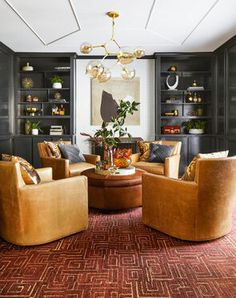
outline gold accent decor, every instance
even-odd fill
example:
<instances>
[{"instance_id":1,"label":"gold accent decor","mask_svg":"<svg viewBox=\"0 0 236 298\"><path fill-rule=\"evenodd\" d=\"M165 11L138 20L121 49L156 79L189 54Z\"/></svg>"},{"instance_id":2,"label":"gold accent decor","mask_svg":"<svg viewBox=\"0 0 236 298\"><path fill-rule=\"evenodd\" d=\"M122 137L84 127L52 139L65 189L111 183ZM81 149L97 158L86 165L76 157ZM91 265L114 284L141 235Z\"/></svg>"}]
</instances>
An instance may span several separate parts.
<instances>
[{"instance_id":1,"label":"gold accent decor","mask_svg":"<svg viewBox=\"0 0 236 298\"><path fill-rule=\"evenodd\" d=\"M128 68L127 65L129 65L137 59L143 57L145 54L145 50L141 48L136 48L132 50L126 47L121 47L115 37L115 18L119 18L119 13L115 11L110 11L105 14L112 19L112 34L110 40L104 43L96 45L92 45L92 44L88 42L84 42L80 47L81 54L89 54L93 49L98 48L103 48L104 52L105 52L103 58L99 61L90 61L86 68L86 74L92 78L98 80L100 83L108 81L111 77L111 73L110 69L104 66L104 61L107 57L112 56L116 56L117 60L115 65L121 65L121 77L125 80L132 80L135 76L135 69L132 67ZM109 43L113 42L119 51L115 52L109 52Z\"/></svg>"}]
</instances>

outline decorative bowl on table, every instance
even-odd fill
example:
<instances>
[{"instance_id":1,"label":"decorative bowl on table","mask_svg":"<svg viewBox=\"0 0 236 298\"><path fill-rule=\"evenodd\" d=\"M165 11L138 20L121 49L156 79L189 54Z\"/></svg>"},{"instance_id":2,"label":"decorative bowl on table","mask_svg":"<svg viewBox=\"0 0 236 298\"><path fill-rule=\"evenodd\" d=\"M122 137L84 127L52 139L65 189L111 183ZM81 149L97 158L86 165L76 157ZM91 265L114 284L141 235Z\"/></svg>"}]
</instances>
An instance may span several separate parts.
<instances>
[{"instance_id":1,"label":"decorative bowl on table","mask_svg":"<svg viewBox=\"0 0 236 298\"><path fill-rule=\"evenodd\" d=\"M131 159L132 149L128 149L124 148L125 149L119 149L118 147L114 153L114 165L118 168L127 168L131 163Z\"/></svg>"}]
</instances>

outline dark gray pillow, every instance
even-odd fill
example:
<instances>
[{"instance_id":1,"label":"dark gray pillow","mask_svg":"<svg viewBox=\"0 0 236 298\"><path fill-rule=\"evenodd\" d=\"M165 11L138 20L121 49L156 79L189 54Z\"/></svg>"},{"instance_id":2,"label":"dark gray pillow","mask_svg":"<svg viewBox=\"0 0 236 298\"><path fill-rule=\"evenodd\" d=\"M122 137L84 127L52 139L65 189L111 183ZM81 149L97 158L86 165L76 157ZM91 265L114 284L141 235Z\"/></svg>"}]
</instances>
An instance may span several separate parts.
<instances>
[{"instance_id":1,"label":"dark gray pillow","mask_svg":"<svg viewBox=\"0 0 236 298\"><path fill-rule=\"evenodd\" d=\"M174 148L174 146L163 145L151 143L150 146L150 151L149 162L153 162L164 163L166 158L172 155Z\"/></svg>"},{"instance_id":2,"label":"dark gray pillow","mask_svg":"<svg viewBox=\"0 0 236 298\"><path fill-rule=\"evenodd\" d=\"M70 164L71 163L84 162L85 160L84 156L81 154L80 150L77 145L65 144L59 144L59 147L62 154L63 158L68 159L69 159Z\"/></svg>"}]
</instances>

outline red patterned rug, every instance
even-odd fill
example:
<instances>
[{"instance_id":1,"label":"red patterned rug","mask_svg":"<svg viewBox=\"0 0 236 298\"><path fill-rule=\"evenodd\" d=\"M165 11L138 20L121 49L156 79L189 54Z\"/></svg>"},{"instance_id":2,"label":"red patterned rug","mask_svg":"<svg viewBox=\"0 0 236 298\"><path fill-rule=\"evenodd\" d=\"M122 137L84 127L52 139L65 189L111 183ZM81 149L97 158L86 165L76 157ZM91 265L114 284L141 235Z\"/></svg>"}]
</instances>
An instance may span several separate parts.
<instances>
[{"instance_id":1,"label":"red patterned rug","mask_svg":"<svg viewBox=\"0 0 236 298\"><path fill-rule=\"evenodd\" d=\"M175 239L145 226L141 222L141 208L119 212L112 212L106 213L94 210L90 210L90 221L88 230L55 242L35 247L19 247L0 240L0 297L80 297L87 298L92 297L97 298L106 297L110 298L141 297L236 297L236 214L235 214L233 231L228 235L215 241L198 243L188 242Z\"/></svg>"}]
</instances>

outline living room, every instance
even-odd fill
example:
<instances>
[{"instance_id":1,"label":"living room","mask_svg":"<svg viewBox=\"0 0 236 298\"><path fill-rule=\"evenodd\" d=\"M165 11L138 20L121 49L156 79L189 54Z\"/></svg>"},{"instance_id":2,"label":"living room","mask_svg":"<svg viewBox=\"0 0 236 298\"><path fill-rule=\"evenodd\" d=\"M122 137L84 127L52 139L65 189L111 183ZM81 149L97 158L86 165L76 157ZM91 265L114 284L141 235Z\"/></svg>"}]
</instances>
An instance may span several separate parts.
<instances>
[{"instance_id":1,"label":"living room","mask_svg":"<svg viewBox=\"0 0 236 298\"><path fill-rule=\"evenodd\" d=\"M127 1L85 1L65 0L34 3L29 1L3 0L0 4L1 27L0 32L0 187L0 297L232 297L236 296L235 258L236 234L236 156L236 4L234 0L178 1L169 0Z\"/></svg>"}]
</instances>

